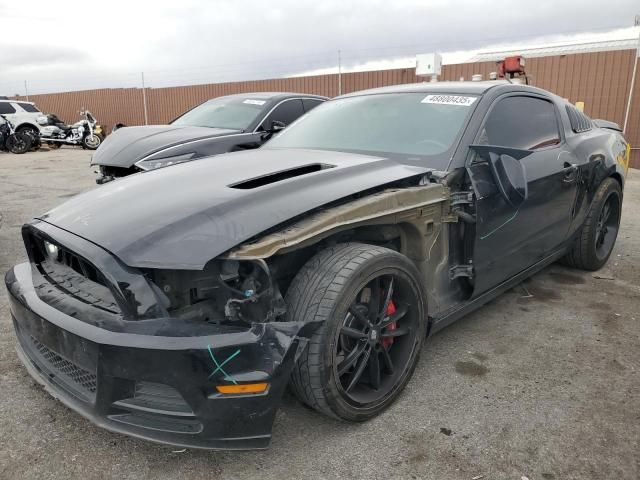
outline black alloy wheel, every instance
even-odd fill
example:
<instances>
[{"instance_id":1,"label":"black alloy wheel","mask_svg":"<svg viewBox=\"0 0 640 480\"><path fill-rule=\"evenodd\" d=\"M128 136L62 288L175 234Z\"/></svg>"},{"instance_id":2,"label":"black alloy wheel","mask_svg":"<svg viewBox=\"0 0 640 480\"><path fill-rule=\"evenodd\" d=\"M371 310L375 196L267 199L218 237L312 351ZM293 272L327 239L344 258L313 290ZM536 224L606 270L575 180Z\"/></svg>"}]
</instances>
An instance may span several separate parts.
<instances>
[{"instance_id":1,"label":"black alloy wheel","mask_svg":"<svg viewBox=\"0 0 640 480\"><path fill-rule=\"evenodd\" d=\"M616 192L609 192L601 210L596 224L595 245L595 250L596 254L599 259L606 259L610 254L618 234L620 211L620 199Z\"/></svg>"},{"instance_id":2,"label":"black alloy wheel","mask_svg":"<svg viewBox=\"0 0 640 480\"><path fill-rule=\"evenodd\" d=\"M23 154L29 151L31 147L31 138L27 135L20 132L17 132L9 137L6 144L8 149L11 153L18 154Z\"/></svg>"},{"instance_id":3,"label":"black alloy wheel","mask_svg":"<svg viewBox=\"0 0 640 480\"><path fill-rule=\"evenodd\" d=\"M619 230L622 200L622 191L620 183L614 178L610 177L603 180L596 192L592 201L589 211L572 247L563 259L563 263L576 268L593 271L602 268L609 258L613 250Z\"/></svg>"},{"instance_id":4,"label":"black alloy wheel","mask_svg":"<svg viewBox=\"0 0 640 480\"><path fill-rule=\"evenodd\" d=\"M395 400L409 380L415 368L421 347L426 336L427 310L419 272L409 259L396 251L373 245L346 243L327 248L311 258L297 274L286 293L287 321L303 320L316 329L292 372L291 385L295 394L302 402L327 415L350 421L364 421L380 413Z\"/></svg>"},{"instance_id":5,"label":"black alloy wheel","mask_svg":"<svg viewBox=\"0 0 640 480\"><path fill-rule=\"evenodd\" d=\"M388 274L375 277L361 289L353 300L338 332L338 339L335 343L334 362L335 375L338 380L340 391L345 398L357 405L381 401L393 388L406 369L411 356L411 347L419 330L415 309L410 308L417 303L414 292L407 286L407 280L393 274Z\"/></svg>"}]
</instances>

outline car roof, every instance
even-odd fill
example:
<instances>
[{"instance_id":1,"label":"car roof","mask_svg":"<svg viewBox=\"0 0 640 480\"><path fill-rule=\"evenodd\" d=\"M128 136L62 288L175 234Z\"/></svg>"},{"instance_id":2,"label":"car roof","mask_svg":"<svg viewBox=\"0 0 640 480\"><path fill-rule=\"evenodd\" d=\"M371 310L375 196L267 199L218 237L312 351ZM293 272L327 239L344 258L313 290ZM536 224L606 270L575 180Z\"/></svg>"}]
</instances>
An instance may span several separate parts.
<instances>
[{"instance_id":1,"label":"car roof","mask_svg":"<svg viewBox=\"0 0 640 480\"><path fill-rule=\"evenodd\" d=\"M430 82L396 85L377 88L355 92L344 95L339 98L365 95L391 93L408 93L412 92L419 93L455 93L464 94L481 95L490 89L498 86L511 85L507 80L492 80L490 81L448 81Z\"/></svg>"},{"instance_id":2,"label":"car roof","mask_svg":"<svg viewBox=\"0 0 640 480\"><path fill-rule=\"evenodd\" d=\"M265 100L275 100L273 101L281 100L289 98L297 98L301 97L306 98L314 98L322 100L327 100L327 97L311 94L304 93L284 92L248 92L237 94L227 95L224 97L234 97L253 98L257 98ZM216 98L222 98L220 97L216 97L209 100L213 100Z\"/></svg>"},{"instance_id":3,"label":"car roof","mask_svg":"<svg viewBox=\"0 0 640 480\"><path fill-rule=\"evenodd\" d=\"M1 99L0 97L0 102L4 102L19 103L24 103L28 104L35 105L34 102L24 101L24 100L6 99Z\"/></svg>"}]
</instances>

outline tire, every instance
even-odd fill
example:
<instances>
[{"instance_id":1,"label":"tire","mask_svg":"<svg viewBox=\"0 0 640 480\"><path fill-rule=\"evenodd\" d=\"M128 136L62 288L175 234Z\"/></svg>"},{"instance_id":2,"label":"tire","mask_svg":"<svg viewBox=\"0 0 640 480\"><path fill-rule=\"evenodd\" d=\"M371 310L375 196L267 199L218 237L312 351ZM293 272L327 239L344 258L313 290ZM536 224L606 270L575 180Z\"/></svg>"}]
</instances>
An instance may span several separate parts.
<instances>
[{"instance_id":1,"label":"tire","mask_svg":"<svg viewBox=\"0 0 640 480\"><path fill-rule=\"evenodd\" d=\"M23 154L29 151L31 147L31 137L27 134L18 132L8 137L6 144L7 148L11 153L18 154Z\"/></svg>"},{"instance_id":2,"label":"tire","mask_svg":"<svg viewBox=\"0 0 640 480\"><path fill-rule=\"evenodd\" d=\"M571 267L591 271L597 270L606 264L615 244L619 228L622 200L622 193L620 185L614 178L607 178L600 185L595 195L589 212L574 244L569 252L563 259L563 263Z\"/></svg>"},{"instance_id":3,"label":"tire","mask_svg":"<svg viewBox=\"0 0 640 480\"><path fill-rule=\"evenodd\" d=\"M83 148L90 150L95 150L99 147L102 142L102 138L98 135L93 134L95 135L89 135L85 136L82 140L82 144Z\"/></svg>"},{"instance_id":4,"label":"tire","mask_svg":"<svg viewBox=\"0 0 640 480\"><path fill-rule=\"evenodd\" d=\"M41 147L40 134L39 130L33 127L26 126L18 129L16 133L25 135L29 136L31 141L31 145L30 150L36 151Z\"/></svg>"},{"instance_id":5,"label":"tire","mask_svg":"<svg viewBox=\"0 0 640 480\"><path fill-rule=\"evenodd\" d=\"M302 402L322 413L342 420L358 422L367 420L379 414L397 398L413 374L421 348L426 337L426 303L418 271L406 257L392 250L376 246L353 243L346 243L327 248L308 261L295 277L286 294L287 320L310 322L319 325L295 365L290 382L293 391ZM376 317L380 319L379 324L366 326L365 320ZM381 286L376 302L375 285ZM362 303L368 290L368 303ZM387 300L388 290L392 291L391 299Z\"/></svg>"}]
</instances>

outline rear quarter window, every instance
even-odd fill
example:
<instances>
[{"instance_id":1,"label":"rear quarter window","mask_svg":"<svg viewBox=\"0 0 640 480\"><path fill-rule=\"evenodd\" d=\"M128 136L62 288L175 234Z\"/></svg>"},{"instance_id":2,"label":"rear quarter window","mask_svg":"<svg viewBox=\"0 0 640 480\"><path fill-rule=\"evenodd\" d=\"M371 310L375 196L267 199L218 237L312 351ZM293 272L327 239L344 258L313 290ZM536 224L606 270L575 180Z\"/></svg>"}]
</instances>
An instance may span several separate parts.
<instances>
[{"instance_id":1,"label":"rear quarter window","mask_svg":"<svg viewBox=\"0 0 640 480\"><path fill-rule=\"evenodd\" d=\"M27 112L32 113L40 113L40 111L33 105L29 103L20 103L19 101L18 105Z\"/></svg>"},{"instance_id":2,"label":"rear quarter window","mask_svg":"<svg viewBox=\"0 0 640 480\"><path fill-rule=\"evenodd\" d=\"M582 112L575 107L571 105L566 105L566 111L569 118L570 124L572 131L576 133L580 133L588 131L592 129L593 125L591 119Z\"/></svg>"}]
</instances>

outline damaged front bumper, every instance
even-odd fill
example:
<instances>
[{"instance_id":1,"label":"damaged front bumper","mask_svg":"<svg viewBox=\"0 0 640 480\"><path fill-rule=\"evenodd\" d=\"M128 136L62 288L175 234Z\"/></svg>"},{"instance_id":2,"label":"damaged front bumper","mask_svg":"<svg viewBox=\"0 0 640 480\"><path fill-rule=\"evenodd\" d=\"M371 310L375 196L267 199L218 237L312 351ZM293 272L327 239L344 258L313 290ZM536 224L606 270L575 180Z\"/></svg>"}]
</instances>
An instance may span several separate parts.
<instances>
[{"instance_id":1,"label":"damaged front bumper","mask_svg":"<svg viewBox=\"0 0 640 480\"><path fill-rule=\"evenodd\" d=\"M104 325L91 316L92 305L79 303L75 310L66 303L65 293L50 288L44 301L37 272L31 262L16 266L5 275L5 282L9 295L11 315L18 340L18 354L31 375L51 394L69 407L103 428L152 441L184 447L212 449L265 449L270 441L273 421L296 357L310 335L309 326L294 322L257 322L245 328L212 325L192 336L183 328L172 328L171 323L152 319ZM267 383L266 391L258 393L219 393L217 386Z\"/></svg>"}]
</instances>

